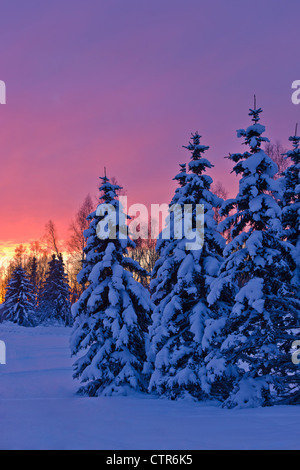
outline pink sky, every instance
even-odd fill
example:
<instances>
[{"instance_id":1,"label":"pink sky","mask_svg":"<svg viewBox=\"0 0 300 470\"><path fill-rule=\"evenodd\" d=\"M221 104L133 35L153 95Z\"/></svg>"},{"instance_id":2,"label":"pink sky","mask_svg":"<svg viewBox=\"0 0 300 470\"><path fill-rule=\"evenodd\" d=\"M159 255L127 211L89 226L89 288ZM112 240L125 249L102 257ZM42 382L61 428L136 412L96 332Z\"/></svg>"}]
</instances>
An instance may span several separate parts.
<instances>
[{"instance_id":1,"label":"pink sky","mask_svg":"<svg viewBox=\"0 0 300 470\"><path fill-rule=\"evenodd\" d=\"M0 79L7 83L7 105L0 105L1 210L0 253L4 247L40 238L49 219L55 222L62 238L66 238L70 221L87 193L97 194L98 179L106 165L108 176L114 176L126 188L129 201L147 204L169 202L175 187L172 180L178 169L178 164L189 160L189 152L181 147L187 144L191 133L197 130L203 136L202 143L211 146L206 155L216 167L211 173L215 181L220 179L233 196L237 189L237 180L230 173L232 164L223 158L231 152L243 149L234 131L249 124L248 109L256 92L259 107L265 108L261 121L267 128L266 135L273 141L279 140L285 147L300 115L300 105L296 106L291 103L291 82L300 78L299 61L299 21L300 5L298 0L283 1L263 0L250 2L214 0L208 2L196 0L106 0L53 0L49 2L14 0L0 7Z\"/></svg>"}]
</instances>

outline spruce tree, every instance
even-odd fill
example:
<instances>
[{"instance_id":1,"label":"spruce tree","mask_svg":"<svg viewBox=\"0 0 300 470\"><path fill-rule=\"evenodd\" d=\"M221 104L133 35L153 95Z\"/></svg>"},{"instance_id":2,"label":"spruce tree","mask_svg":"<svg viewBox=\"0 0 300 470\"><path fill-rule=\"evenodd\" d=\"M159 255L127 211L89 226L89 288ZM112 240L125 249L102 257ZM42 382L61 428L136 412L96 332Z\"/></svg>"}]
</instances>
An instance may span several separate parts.
<instances>
[{"instance_id":1,"label":"spruce tree","mask_svg":"<svg viewBox=\"0 0 300 470\"><path fill-rule=\"evenodd\" d=\"M266 128L259 123L261 110L254 108L249 113L254 123L246 129L237 130L238 137L244 137L244 143L249 146L249 151L229 155L230 160L235 164L233 171L240 176L238 197L227 201L221 206L220 214L227 218L219 224L222 231L234 225L231 231L232 240L224 249L224 260L217 279L213 282L211 291L208 297L209 304L227 306L230 310L225 326L221 333L223 340L212 376L215 381L231 382L232 388L224 404L227 407L248 407L272 405L295 395L299 389L299 370L291 361L291 346L299 328L299 303L294 289L291 283L293 263L291 245L282 240L281 210L276 200L280 190L279 182L274 181L274 176L277 172L277 166L261 148L261 143L269 140L262 136Z\"/></svg>"},{"instance_id":2,"label":"spruce tree","mask_svg":"<svg viewBox=\"0 0 300 470\"><path fill-rule=\"evenodd\" d=\"M79 300L73 305L72 312L75 319L71 341L72 355L81 355L74 364L74 378L80 379L83 385L78 389L79 394L91 396L125 394L131 391L145 391L147 386L142 371L143 364L145 360L145 340L151 312L151 304L149 291L134 279L133 272L146 273L139 265L128 256L128 247L133 248L134 244L125 231L125 215L122 211L116 192L121 189L119 185L112 185L105 175L100 186L100 205L88 218L90 225L84 233L86 241L84 266L78 276L78 281L83 287L83 292ZM98 233L100 223L108 224L107 239ZM121 213L123 221L118 217Z\"/></svg>"},{"instance_id":3,"label":"spruce tree","mask_svg":"<svg viewBox=\"0 0 300 470\"><path fill-rule=\"evenodd\" d=\"M49 262L48 263L48 267L45 278L43 282L40 290L39 301L39 308L38 308L40 320L41 322L45 322L50 318L53 311L55 305L56 293L55 286L56 260L56 255L53 254Z\"/></svg>"},{"instance_id":4,"label":"spruce tree","mask_svg":"<svg viewBox=\"0 0 300 470\"><path fill-rule=\"evenodd\" d=\"M53 311L53 317L63 322L65 326L71 326L72 324L71 306L70 297L70 288L69 284L68 277L65 271L65 267L62 254L59 254L57 259L56 268L55 285L56 283L56 292L55 305Z\"/></svg>"},{"instance_id":5,"label":"spruce tree","mask_svg":"<svg viewBox=\"0 0 300 470\"><path fill-rule=\"evenodd\" d=\"M5 318L10 321L19 325L27 327L35 325L34 314L34 301L33 288L25 271L21 266L17 266L14 270L8 282L6 291L4 307L5 309Z\"/></svg>"},{"instance_id":6,"label":"spruce tree","mask_svg":"<svg viewBox=\"0 0 300 470\"><path fill-rule=\"evenodd\" d=\"M295 248L294 253L294 257L296 265L296 269L294 278L294 282L300 286L300 150L299 146L300 142L300 138L297 134L297 125L296 127L295 135L290 137L289 140L293 145L293 150L291 150L286 153L286 158L290 160L291 164L283 173L283 184L284 188L282 202L282 220L284 231L284 236Z\"/></svg>"},{"instance_id":7,"label":"spruce tree","mask_svg":"<svg viewBox=\"0 0 300 470\"><path fill-rule=\"evenodd\" d=\"M208 305L206 299L210 285L217 273L221 260L221 255L224 245L224 239L216 230L216 223L214 219L214 208L221 204L221 200L210 191L212 178L204 173L213 166L202 154L210 147L200 144L200 135L196 132L186 148L192 153L187 172L183 164L179 173L174 179L180 183L170 204L170 213L168 223L170 227L170 238L158 240L157 247L159 258L153 270L151 284L152 297L155 305L150 330L150 344L144 372L151 375L149 390L163 396L173 399L189 397L200 399L204 397L208 391L205 375L203 335L206 323L213 314ZM184 225L184 209L188 204L192 209L191 223L196 228L197 206L202 204L204 209L204 243L202 248L194 249L187 245L188 241L186 232L182 238L176 238L175 222L179 223L182 214L182 225ZM179 211L171 211L174 204L182 209Z\"/></svg>"},{"instance_id":8,"label":"spruce tree","mask_svg":"<svg viewBox=\"0 0 300 470\"><path fill-rule=\"evenodd\" d=\"M29 268L29 279L32 286L33 302L35 310L37 307L38 301L39 285L38 278L38 274L37 269L38 271L37 257L33 256L30 261Z\"/></svg>"},{"instance_id":9,"label":"spruce tree","mask_svg":"<svg viewBox=\"0 0 300 470\"><path fill-rule=\"evenodd\" d=\"M67 276L65 272L64 264L62 254L57 255L59 256L53 255L48 265L48 271L43 285L41 290L39 308L41 322L52 323L59 323L68 326L72 323L70 296L70 289Z\"/></svg>"}]
</instances>

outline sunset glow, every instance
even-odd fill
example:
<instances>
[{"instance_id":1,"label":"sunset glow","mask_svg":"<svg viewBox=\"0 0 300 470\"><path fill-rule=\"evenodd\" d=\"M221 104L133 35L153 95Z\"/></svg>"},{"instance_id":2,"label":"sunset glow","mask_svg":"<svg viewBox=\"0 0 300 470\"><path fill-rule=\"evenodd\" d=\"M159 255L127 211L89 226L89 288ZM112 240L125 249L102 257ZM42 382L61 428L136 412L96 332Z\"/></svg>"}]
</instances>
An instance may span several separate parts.
<instances>
[{"instance_id":1,"label":"sunset glow","mask_svg":"<svg viewBox=\"0 0 300 470\"><path fill-rule=\"evenodd\" d=\"M254 91L264 111L262 121L267 127L266 135L274 141L279 140L285 146L299 116L299 108L291 103L291 83L298 77L297 48L294 33L298 27L298 18L283 4L264 0L258 12L253 7L246 15L236 7L236 1L218 2L217 15L214 2L204 5L196 0L172 2L172 10L167 2L142 4L138 1L122 2L88 2L88 8L80 2L55 1L51 2L20 2L5 5L5 12L0 17L1 57L1 78L7 85L7 104L0 106L1 197L1 217L0 238L2 256L11 256L16 245L38 239L43 235L45 223L50 219L55 222L61 239L67 239L69 223L87 193L96 196L99 179L105 165L109 176L113 176L126 188L129 201L146 204L170 202L175 186L172 180L178 169L178 164L188 160L188 152L181 147L187 144L191 133L198 130L205 144L211 146L207 156L215 166L211 173L215 180L221 180L231 195L236 192L237 184L226 155L241 148L235 130L249 124L248 109L252 104ZM274 53L265 58L271 49Z\"/></svg>"},{"instance_id":2,"label":"sunset glow","mask_svg":"<svg viewBox=\"0 0 300 470\"><path fill-rule=\"evenodd\" d=\"M204 450L299 450L300 394L300 73L299 60L300 0L13 0L0 2L0 419L1 427L0 450L98 450L100 467L116 465L141 469L152 465L201 466Z\"/></svg>"}]
</instances>

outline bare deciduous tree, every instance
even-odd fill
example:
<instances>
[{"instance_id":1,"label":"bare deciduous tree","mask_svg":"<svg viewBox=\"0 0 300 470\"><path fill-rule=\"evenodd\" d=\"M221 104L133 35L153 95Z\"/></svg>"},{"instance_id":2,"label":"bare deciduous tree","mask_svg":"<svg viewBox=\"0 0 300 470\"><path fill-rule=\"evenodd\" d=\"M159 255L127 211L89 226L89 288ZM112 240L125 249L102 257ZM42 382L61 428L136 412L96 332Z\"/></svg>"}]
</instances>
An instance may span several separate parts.
<instances>
[{"instance_id":1,"label":"bare deciduous tree","mask_svg":"<svg viewBox=\"0 0 300 470\"><path fill-rule=\"evenodd\" d=\"M74 219L71 222L69 228L70 236L67 242L67 248L70 254L66 262L66 269L68 274L72 295L72 303L78 299L81 292L81 287L77 281L77 275L81 269L85 258L84 252L85 242L84 231L89 227L89 223L87 219L88 215L95 209L95 205L89 193L88 194L76 214Z\"/></svg>"},{"instance_id":2,"label":"bare deciduous tree","mask_svg":"<svg viewBox=\"0 0 300 470\"><path fill-rule=\"evenodd\" d=\"M117 189L116 194L119 196L125 196L127 194L127 190L122 187L120 187L122 188L118 190ZM118 182L115 176L111 177L110 180L111 184L119 186L121 186Z\"/></svg>"},{"instance_id":3,"label":"bare deciduous tree","mask_svg":"<svg viewBox=\"0 0 300 470\"><path fill-rule=\"evenodd\" d=\"M67 242L67 246L70 253L75 253L79 254L81 259L83 259L83 249L85 245L85 241L83 233L89 226L89 222L87 220L88 215L94 210L94 204L89 193L85 199L75 216L75 217L71 222L69 229L71 233L69 240Z\"/></svg>"},{"instance_id":4,"label":"bare deciduous tree","mask_svg":"<svg viewBox=\"0 0 300 470\"><path fill-rule=\"evenodd\" d=\"M27 250L26 248L22 243L15 248L15 253L14 258L16 266L20 266L24 268L26 262L27 254Z\"/></svg>"},{"instance_id":5,"label":"bare deciduous tree","mask_svg":"<svg viewBox=\"0 0 300 470\"><path fill-rule=\"evenodd\" d=\"M221 181L216 181L216 183L211 186L211 191L219 197L225 200L228 196L228 192L224 186Z\"/></svg>"},{"instance_id":6,"label":"bare deciduous tree","mask_svg":"<svg viewBox=\"0 0 300 470\"><path fill-rule=\"evenodd\" d=\"M290 161L283 155L287 152L286 151L283 147L279 141L278 141L274 144L273 144L269 142L265 145L265 151L268 156L277 164L278 168L278 172L275 176L275 179L278 179L281 175L282 172L285 171L290 164Z\"/></svg>"},{"instance_id":7,"label":"bare deciduous tree","mask_svg":"<svg viewBox=\"0 0 300 470\"><path fill-rule=\"evenodd\" d=\"M228 192L222 183L223 182L217 181L216 182L216 183L211 186L211 190L215 195L224 200L226 200L228 196ZM220 207L218 207L214 209L215 216L214 217L218 225L221 222L222 218L219 213L219 211Z\"/></svg>"},{"instance_id":8,"label":"bare deciduous tree","mask_svg":"<svg viewBox=\"0 0 300 470\"><path fill-rule=\"evenodd\" d=\"M54 222L50 219L45 226L45 234L43 238L46 244L47 248L58 256L61 252L58 239L57 231Z\"/></svg>"},{"instance_id":9,"label":"bare deciduous tree","mask_svg":"<svg viewBox=\"0 0 300 470\"><path fill-rule=\"evenodd\" d=\"M151 238L151 226L157 225L156 221L149 218L148 223L143 226L140 226L139 232L141 233L141 237L135 240L135 248L131 251L130 255L134 260L138 262L140 266L146 270L150 275L158 258L158 254L156 250L156 239ZM142 276L137 276L137 279L145 286L148 284L150 279Z\"/></svg>"}]
</instances>

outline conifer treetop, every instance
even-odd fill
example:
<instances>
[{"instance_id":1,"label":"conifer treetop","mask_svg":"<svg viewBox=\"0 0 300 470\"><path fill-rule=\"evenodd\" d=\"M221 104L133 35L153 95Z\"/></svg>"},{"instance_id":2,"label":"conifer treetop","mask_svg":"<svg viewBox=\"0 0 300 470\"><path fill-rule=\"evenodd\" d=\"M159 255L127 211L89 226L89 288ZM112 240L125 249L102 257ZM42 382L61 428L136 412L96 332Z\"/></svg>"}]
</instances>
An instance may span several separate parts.
<instances>
[{"instance_id":1,"label":"conifer treetop","mask_svg":"<svg viewBox=\"0 0 300 470\"><path fill-rule=\"evenodd\" d=\"M294 148L294 150L289 151L284 155L288 156L285 158L289 158L290 157L295 163L299 162L300 158L300 151L299 147L300 141L300 136L297 136L297 132L298 124L296 124L295 133L295 135L294 136L290 136L288 140L291 142ZM295 159L296 156L296 161Z\"/></svg>"},{"instance_id":2,"label":"conifer treetop","mask_svg":"<svg viewBox=\"0 0 300 470\"><path fill-rule=\"evenodd\" d=\"M262 137L262 135L265 131L265 127L259 123L260 119L260 115L263 110L261 108L256 109L256 99L254 109L249 109L248 115L252 117L254 124L250 125L247 129L237 129L237 137L245 137L244 145L250 145L250 153L257 153L261 150L261 146L262 142L269 142L269 139L266 137ZM243 158L249 156L249 152L242 154L238 153L229 155L230 159L236 162Z\"/></svg>"},{"instance_id":3,"label":"conifer treetop","mask_svg":"<svg viewBox=\"0 0 300 470\"><path fill-rule=\"evenodd\" d=\"M188 146L182 146L192 152L191 159L188 165L188 169L197 175L201 175L207 168L211 168L214 166L207 159L202 157L202 154L209 149L209 146L204 145L200 144L201 137L197 131L195 134L191 134L192 142L189 142Z\"/></svg>"},{"instance_id":4,"label":"conifer treetop","mask_svg":"<svg viewBox=\"0 0 300 470\"><path fill-rule=\"evenodd\" d=\"M261 230L272 225L275 230L279 230L281 211L275 199L281 193L281 184L273 179L278 170L276 163L267 155L261 147L261 143L270 140L262 135L265 131L265 127L258 123L259 115L254 113L262 112L261 107L257 110L250 109L250 114L254 114L254 125L249 126L246 130L242 129L237 131L237 137L244 137L244 143L250 147L250 150L243 153L230 154L228 158L236 163L232 171L241 176L239 184L239 192L236 198L225 201L220 210L220 214L229 217L220 223L219 228L222 232L234 225L232 232L233 237L240 233L244 232L250 221L252 229ZM230 211L235 207L236 209L235 214L229 215Z\"/></svg>"},{"instance_id":5,"label":"conifer treetop","mask_svg":"<svg viewBox=\"0 0 300 470\"><path fill-rule=\"evenodd\" d=\"M297 135L298 131L298 123L297 123L295 128L295 132L294 136L290 136L289 139L293 144L294 149L297 150L299 146L300 140L300 136Z\"/></svg>"},{"instance_id":6,"label":"conifer treetop","mask_svg":"<svg viewBox=\"0 0 300 470\"><path fill-rule=\"evenodd\" d=\"M100 201L103 202L110 203L114 201L117 197L117 191L123 189L121 186L112 184L109 179L106 175L98 178L103 181L102 182L100 187L99 189L101 193L99 197Z\"/></svg>"}]
</instances>

